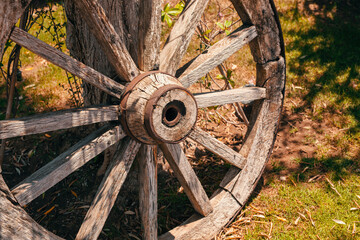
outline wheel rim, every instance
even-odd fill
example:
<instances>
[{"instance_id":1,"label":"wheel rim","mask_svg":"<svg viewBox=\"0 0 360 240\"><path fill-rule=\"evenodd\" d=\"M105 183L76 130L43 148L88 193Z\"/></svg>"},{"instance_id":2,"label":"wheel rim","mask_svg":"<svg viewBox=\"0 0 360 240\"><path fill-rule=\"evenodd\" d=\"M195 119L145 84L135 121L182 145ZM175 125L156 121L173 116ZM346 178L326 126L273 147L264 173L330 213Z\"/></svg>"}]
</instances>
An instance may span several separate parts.
<instances>
[{"instance_id":1,"label":"wheel rim","mask_svg":"<svg viewBox=\"0 0 360 240\"><path fill-rule=\"evenodd\" d=\"M235 7L246 26L239 30L239 34L233 36L250 44L254 58L257 64L257 85L256 94L251 92L252 100L265 99L255 103L256 118L250 120L251 125L248 130L247 139L236 161L231 162L227 156L233 153L229 150L219 152L200 139L208 136L199 129L191 131L175 141L162 141L156 136L157 141L145 143L152 144L157 142L164 153L174 171L178 171L178 178L186 190L195 210L206 217L195 215L183 224L160 237L162 239L174 238L185 239L208 239L218 232L224 224L231 219L238 210L242 208L255 186L269 157L274 141L283 100L282 94L284 90L285 72L284 50L282 45L281 30L276 18L271 19L264 27L264 17L256 13L261 6L266 8L264 15L274 14L273 4L266 1L258 1L252 6L251 2L232 0ZM185 156L178 144L168 144L179 141L188 136L212 151L244 170L233 168L225 177L221 185L222 189L216 191L209 201L199 181L194 189L189 182L193 178L197 179L193 172L189 176L183 173L190 169ZM140 175L155 178L154 163L150 146L142 146L134 141L128 141L116 152L118 161L114 161L108 171L107 177L111 176L122 169L128 169L116 181L120 185L119 189L112 190L115 198L139 149L139 155L147 166ZM180 46L170 40L171 44L165 46L158 60L153 61L141 59L139 65L146 72L159 62L161 70L174 74L179 64L179 60L185 52L177 51ZM69 152L83 151L82 146L87 146L89 142L109 140L108 135L112 136L111 141L103 146L103 150L126 136L120 126L104 127ZM125 49L125 55L118 54L111 62L115 62L118 74L126 80L131 80L140 72ZM97 76L86 80L104 91L118 98L125 87L98 73L92 73ZM178 79L186 88L204 72L204 64L194 61L195 63L183 71ZM181 111L177 105L165 105L165 122L169 125L180 122L177 118ZM98 237L100 227L94 231L88 230L92 220L91 216L86 218L78 235L78 239ZM13 188L12 193L6 192L0 199L4 201L6 194L23 205L27 201L31 201L35 196L21 198L18 193L27 189L23 186ZM150 198L149 202L140 204L143 212L148 217L153 213L147 208L157 200L152 198L157 189L151 189L145 196L140 197L140 201ZM153 215L151 219L143 220L146 232L144 238L149 239L156 239L156 226L149 223L157 217ZM105 109L108 118L88 123L70 124L71 127L106 121L116 120L116 114L120 109L113 106L109 109ZM194 5L187 8L189 14L195 13L200 16L207 3L206 1L196 1ZM80 115L79 120L89 115L90 109L81 109L76 113L72 112L60 113L59 117ZM82 6L98 13L102 11L95 1L87 1L83 0ZM201 95L194 98L199 106L210 106L207 96ZM44 238L57 238L35 224L32 230L42 232ZM7 22L12 26L26 6L26 3L16 9L17 14L15 20ZM123 50L123 46L105 46L106 51L113 52ZM27 36L16 28L12 35L12 40L20 42L15 36ZM149 135L156 135L148 122L143 124ZM1 121L2 128L11 131L11 121L7 122ZM229 38L224 42L230 44L233 48L238 47L238 43ZM105 180L102 184L103 190L114 183ZM211 49L215 53L224 50L221 45ZM175 110L175 117L170 114L166 120L167 109ZM31 125L31 121L38 121L38 119L24 119L24 123ZM153 183L147 182L143 188L154 188ZM131 63L126 66L116 64L123 61ZM24 214L21 209L15 206L14 211ZM110 206L104 214L105 220L110 211ZM52 127L44 132L63 128ZM266 34L267 27L273 30L270 34ZM3 133L2 138L14 137ZM233 91L224 94L239 94L239 92ZM210 144L220 144L214 140L210 140ZM126 129L127 124L125 119L122 125ZM4 43L4 39L0 39L1 47ZM266 98L264 94L262 88L266 88ZM2 33L8 34L6 27ZM144 35L144 43L149 36ZM102 206L94 204L94 209ZM105 110L95 109L96 113ZM92 23L99 24L95 18ZM186 50L189 39L184 45ZM39 133L42 131L38 131L25 134ZM6 185L0 188L7 190ZM102 196L96 195L100 201ZM211 226L210 228L204 229L204 226ZM25 218L31 223L31 218ZM79 63L73 62L74 67ZM173 35L179 34L175 30ZM95 156L91 155L87 161ZM108 27L111 32L111 23ZM98 36L103 39L107 36ZM88 226L85 221L91 222ZM39 176L34 176L33 181ZM47 118L41 115L41 119ZM256 36L255 40L251 41Z\"/></svg>"}]
</instances>

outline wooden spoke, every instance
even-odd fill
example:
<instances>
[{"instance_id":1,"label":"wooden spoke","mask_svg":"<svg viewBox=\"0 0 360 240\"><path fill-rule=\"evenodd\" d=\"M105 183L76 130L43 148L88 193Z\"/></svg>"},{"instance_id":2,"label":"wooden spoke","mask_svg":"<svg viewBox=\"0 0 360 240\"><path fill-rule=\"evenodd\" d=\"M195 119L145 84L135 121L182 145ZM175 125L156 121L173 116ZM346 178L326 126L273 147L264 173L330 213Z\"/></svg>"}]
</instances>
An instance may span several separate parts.
<instances>
[{"instance_id":1,"label":"wooden spoke","mask_svg":"<svg viewBox=\"0 0 360 240\"><path fill-rule=\"evenodd\" d=\"M206 132L200 129L201 128L196 128L190 133L189 137L196 142L200 144L213 153L217 155L229 163L241 169L245 166L246 162L246 158L245 158L237 152L232 149Z\"/></svg>"},{"instance_id":2,"label":"wooden spoke","mask_svg":"<svg viewBox=\"0 0 360 240\"><path fill-rule=\"evenodd\" d=\"M173 75L178 67L182 58L186 51L193 34L208 3L208 0L188 0L186 6L182 13L177 21L174 26L169 36L161 53L160 58L160 70L168 73Z\"/></svg>"},{"instance_id":3,"label":"wooden spoke","mask_svg":"<svg viewBox=\"0 0 360 240\"><path fill-rule=\"evenodd\" d=\"M199 79L211 70L220 64L257 36L256 30L254 26L242 26L223 39L216 43L208 49L185 65L177 71L176 75L184 87L188 87L195 83Z\"/></svg>"},{"instance_id":4,"label":"wooden spoke","mask_svg":"<svg viewBox=\"0 0 360 240\"><path fill-rule=\"evenodd\" d=\"M54 160L38 170L20 183L11 190L20 205L24 205L28 203L63 179L109 147L124 137L125 135L120 126L110 128L105 126L91 134L54 159Z\"/></svg>"},{"instance_id":5,"label":"wooden spoke","mask_svg":"<svg viewBox=\"0 0 360 240\"><path fill-rule=\"evenodd\" d=\"M199 180L196 175L179 144L166 144L164 143L159 145L162 151L170 166L173 170L175 175L179 181L193 206L195 210L203 216L207 216L212 211L212 207L210 203L209 199Z\"/></svg>"},{"instance_id":6,"label":"wooden spoke","mask_svg":"<svg viewBox=\"0 0 360 240\"><path fill-rule=\"evenodd\" d=\"M143 239L148 240L152 240L157 239L157 165L152 146L148 145L143 145L139 152L137 157L139 164L139 198L140 212L142 220L143 228Z\"/></svg>"},{"instance_id":7,"label":"wooden spoke","mask_svg":"<svg viewBox=\"0 0 360 240\"><path fill-rule=\"evenodd\" d=\"M0 121L0 139L4 139L14 137L35 134L81 126L95 123L118 120L119 116L119 106L115 105L110 106L98 106L65 110L42 114L38 114L34 116L27 117L9 120Z\"/></svg>"},{"instance_id":8,"label":"wooden spoke","mask_svg":"<svg viewBox=\"0 0 360 240\"><path fill-rule=\"evenodd\" d=\"M266 98L266 88L256 87L246 87L242 88L214 92L194 94L196 100L199 108L203 108L207 107L227 104L232 103L240 102L244 104L247 104L253 101Z\"/></svg>"},{"instance_id":9,"label":"wooden spoke","mask_svg":"<svg viewBox=\"0 0 360 240\"><path fill-rule=\"evenodd\" d=\"M161 26L161 0L141 0L140 3L140 11L139 15L141 16L139 19L139 54L138 61L139 68L143 71L158 70L160 62L160 48Z\"/></svg>"},{"instance_id":10,"label":"wooden spoke","mask_svg":"<svg viewBox=\"0 0 360 240\"><path fill-rule=\"evenodd\" d=\"M125 45L122 40L117 33L107 17L104 10L97 0L80 0L76 1L77 7L78 5L79 12L83 14L84 19L87 23L91 32L95 36L108 58L110 62L113 66L118 74L127 81L131 81L135 77L140 74L140 72L130 55Z\"/></svg>"},{"instance_id":11,"label":"wooden spoke","mask_svg":"<svg viewBox=\"0 0 360 240\"><path fill-rule=\"evenodd\" d=\"M16 27L15 27L10 37L11 40L49 61L67 71L79 77L88 83L93 85L105 92L115 97L120 98L123 90L124 86L118 83L93 69L78 61L49 45L45 43L26 32Z\"/></svg>"},{"instance_id":12,"label":"wooden spoke","mask_svg":"<svg viewBox=\"0 0 360 240\"><path fill-rule=\"evenodd\" d=\"M108 168L96 194L91 206L88 211L76 237L77 240L88 239L97 239L115 202L117 196L124 182L136 155L141 145L135 141L127 138L122 141L119 145L113 159Z\"/></svg>"}]
</instances>

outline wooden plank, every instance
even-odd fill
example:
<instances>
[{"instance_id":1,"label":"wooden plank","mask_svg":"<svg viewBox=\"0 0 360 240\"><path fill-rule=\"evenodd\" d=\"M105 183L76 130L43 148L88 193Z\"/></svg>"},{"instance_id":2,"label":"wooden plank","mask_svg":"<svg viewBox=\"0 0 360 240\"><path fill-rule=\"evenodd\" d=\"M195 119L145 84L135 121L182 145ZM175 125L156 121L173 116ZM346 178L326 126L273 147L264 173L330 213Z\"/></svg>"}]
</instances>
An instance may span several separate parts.
<instances>
[{"instance_id":1,"label":"wooden plank","mask_svg":"<svg viewBox=\"0 0 360 240\"><path fill-rule=\"evenodd\" d=\"M266 88L256 87L246 87L242 88L221 91L213 92L206 93L194 94L196 100L199 108L221 105L232 103L240 102L244 104L248 104L256 100L262 99L266 98Z\"/></svg>"},{"instance_id":2,"label":"wooden plank","mask_svg":"<svg viewBox=\"0 0 360 240\"><path fill-rule=\"evenodd\" d=\"M76 60L62 52L49 45L38 39L26 32L16 27L13 31L10 38L15 42L47 60L67 71L79 77L88 83L93 85L107 93L115 97L120 98L123 90L124 86L118 83L95 70Z\"/></svg>"},{"instance_id":3,"label":"wooden plank","mask_svg":"<svg viewBox=\"0 0 360 240\"><path fill-rule=\"evenodd\" d=\"M63 239L48 231L33 220L25 210L20 206L16 202L9 190L1 174L0 176L0 229L0 239L13 240L20 239L43 240L58 240Z\"/></svg>"},{"instance_id":4,"label":"wooden plank","mask_svg":"<svg viewBox=\"0 0 360 240\"><path fill-rule=\"evenodd\" d=\"M124 182L139 149L141 145L135 141L127 138L120 143L114 156L113 160L110 164L100 185L91 206L88 211L77 235L75 240L92 239L97 240L114 204L118 194Z\"/></svg>"},{"instance_id":5,"label":"wooden plank","mask_svg":"<svg viewBox=\"0 0 360 240\"><path fill-rule=\"evenodd\" d=\"M185 65L177 71L176 76L179 77L179 81L183 84L184 87L188 87L195 83L198 79L205 75L211 70L219 65L236 52L241 48L252 40L258 35L254 26L241 26L229 35L224 38L215 44L198 56Z\"/></svg>"},{"instance_id":6,"label":"wooden plank","mask_svg":"<svg viewBox=\"0 0 360 240\"><path fill-rule=\"evenodd\" d=\"M3 0L2 2L1 0L0 17L0 30L1 28L0 35L0 59L2 59L4 48L13 27L18 21L31 1L32 0Z\"/></svg>"},{"instance_id":7,"label":"wooden plank","mask_svg":"<svg viewBox=\"0 0 360 240\"><path fill-rule=\"evenodd\" d=\"M64 110L42 114L21 118L0 121L0 139L3 139L21 136L36 134L75 127L97 123L101 122L114 121L118 120L119 116L119 105L111 105L109 106L97 106Z\"/></svg>"},{"instance_id":8,"label":"wooden plank","mask_svg":"<svg viewBox=\"0 0 360 240\"><path fill-rule=\"evenodd\" d=\"M135 63L131 57L125 45L109 20L104 10L97 0L80 0L76 2L79 11L83 16L88 25L90 30L95 37L107 56L110 62L114 66L115 70L123 79L127 81L131 81L135 77L140 74L140 72Z\"/></svg>"},{"instance_id":9,"label":"wooden plank","mask_svg":"<svg viewBox=\"0 0 360 240\"><path fill-rule=\"evenodd\" d=\"M161 53L160 58L160 70L168 73L174 75L176 70L178 67L184 54L186 53L189 43L193 35L203 13L208 3L208 0L188 0L186 5L182 13L172 29L170 34Z\"/></svg>"},{"instance_id":10,"label":"wooden plank","mask_svg":"<svg viewBox=\"0 0 360 240\"><path fill-rule=\"evenodd\" d=\"M231 0L235 8L242 20L244 24L250 24L255 26L258 34L258 37L252 42L250 44L251 51L253 55L255 62L260 63L264 63L273 60L277 59L283 53L282 51L283 47L281 41L281 30L279 22L277 20L276 11L270 3L273 1L261 0Z\"/></svg>"},{"instance_id":11,"label":"wooden plank","mask_svg":"<svg viewBox=\"0 0 360 240\"><path fill-rule=\"evenodd\" d=\"M121 139L126 136L120 126L111 127L105 126L88 136L57 157L52 161L41 168L21 182L12 189L12 192L16 198L20 205L25 205L59 182L73 172L82 166L90 160Z\"/></svg>"},{"instance_id":12,"label":"wooden plank","mask_svg":"<svg viewBox=\"0 0 360 240\"><path fill-rule=\"evenodd\" d=\"M163 143L159 145L164 155L173 171L183 188L194 208L197 212L204 216L206 216L212 212L212 207L207 195L195 173L187 159L184 153L179 144L167 144Z\"/></svg>"},{"instance_id":13,"label":"wooden plank","mask_svg":"<svg viewBox=\"0 0 360 240\"><path fill-rule=\"evenodd\" d=\"M153 240L157 239L157 208L157 165L156 158L154 155L154 150L152 146L148 145L143 145L140 149L137 157L139 164L139 207L142 221L143 231L143 239L148 240Z\"/></svg>"},{"instance_id":14,"label":"wooden plank","mask_svg":"<svg viewBox=\"0 0 360 240\"><path fill-rule=\"evenodd\" d=\"M140 1L139 20L139 52L138 63L140 70L145 71L158 70L160 62L160 48L161 26L161 0L143 0Z\"/></svg>"},{"instance_id":15,"label":"wooden plank","mask_svg":"<svg viewBox=\"0 0 360 240\"><path fill-rule=\"evenodd\" d=\"M232 149L206 132L197 127L189 134L189 137L196 142L200 144L213 153L217 155L229 163L241 169L245 166L246 162L246 159L241 155L237 152Z\"/></svg>"}]
</instances>

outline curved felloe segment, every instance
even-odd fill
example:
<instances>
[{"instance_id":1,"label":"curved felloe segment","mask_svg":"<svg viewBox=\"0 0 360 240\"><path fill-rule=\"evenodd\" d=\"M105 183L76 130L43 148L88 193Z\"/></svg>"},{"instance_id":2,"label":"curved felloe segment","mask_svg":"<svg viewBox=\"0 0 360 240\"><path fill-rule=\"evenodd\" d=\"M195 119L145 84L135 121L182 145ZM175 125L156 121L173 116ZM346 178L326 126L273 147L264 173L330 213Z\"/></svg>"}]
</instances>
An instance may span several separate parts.
<instances>
[{"instance_id":1,"label":"curved felloe segment","mask_svg":"<svg viewBox=\"0 0 360 240\"><path fill-rule=\"evenodd\" d=\"M77 0L76 3L78 7L79 12L83 15L85 21L87 21L89 28L98 41L108 58L110 62L113 66L118 74L127 81L131 81L135 77L140 74L140 72L130 55L124 43L115 30L113 26L108 19L104 10L97 0Z\"/></svg>"},{"instance_id":2,"label":"curved felloe segment","mask_svg":"<svg viewBox=\"0 0 360 240\"><path fill-rule=\"evenodd\" d=\"M14 29L10 37L11 40L49 61L67 71L79 77L88 83L115 97L120 98L122 92L124 88L124 86L118 83L93 69L78 61L42 41L38 39L26 32L18 28L14 28Z\"/></svg>"},{"instance_id":3,"label":"curved felloe segment","mask_svg":"<svg viewBox=\"0 0 360 240\"><path fill-rule=\"evenodd\" d=\"M127 138L119 144L115 154L113 160L110 164L100 185L91 206L88 211L75 240L81 240L85 239L89 240L92 239L97 240L114 204L118 194L129 172L134 159L141 145L135 141Z\"/></svg>"},{"instance_id":4,"label":"curved felloe segment","mask_svg":"<svg viewBox=\"0 0 360 240\"><path fill-rule=\"evenodd\" d=\"M190 133L189 137L193 140L200 144L213 153L217 155L229 163L241 169L245 166L246 162L246 158L227 146L223 143L204 131L199 128L196 128Z\"/></svg>"},{"instance_id":5,"label":"curved felloe segment","mask_svg":"<svg viewBox=\"0 0 360 240\"><path fill-rule=\"evenodd\" d=\"M178 67L183 56L186 53L188 46L203 13L208 3L208 0L188 0L182 13L177 21L174 26L169 36L161 53L160 58L160 70L168 73L173 75Z\"/></svg>"},{"instance_id":6,"label":"curved felloe segment","mask_svg":"<svg viewBox=\"0 0 360 240\"><path fill-rule=\"evenodd\" d=\"M241 26L229 35L223 39L216 43L208 49L185 65L177 71L176 76L179 77L179 81L183 84L184 87L188 87L195 83L198 79L205 75L214 68L219 65L236 52L241 48L252 40L258 35L254 26Z\"/></svg>"},{"instance_id":7,"label":"curved felloe segment","mask_svg":"<svg viewBox=\"0 0 360 240\"><path fill-rule=\"evenodd\" d=\"M59 182L82 166L90 160L121 139L125 137L125 135L120 126L116 126L112 128L106 126L91 134L57 157L49 163L35 172L12 189L12 193L21 205L25 205Z\"/></svg>"},{"instance_id":8,"label":"curved felloe segment","mask_svg":"<svg viewBox=\"0 0 360 240\"><path fill-rule=\"evenodd\" d=\"M196 175L179 144L166 144L164 143L159 145L164 155L178 180L184 189L184 190L193 206L196 211L202 215L205 216L212 212L213 208L212 207L209 199L199 180Z\"/></svg>"},{"instance_id":9,"label":"curved felloe segment","mask_svg":"<svg viewBox=\"0 0 360 240\"><path fill-rule=\"evenodd\" d=\"M256 87L243 87L245 88L234 89L215 92L196 94L194 96L197 102L199 108L202 108L227 104L240 102L244 104L248 104L256 100L262 99L266 98L266 88Z\"/></svg>"},{"instance_id":10,"label":"curved felloe segment","mask_svg":"<svg viewBox=\"0 0 360 240\"><path fill-rule=\"evenodd\" d=\"M51 113L40 114L33 116L9 120L0 121L0 139L3 139L15 137L41 133L80 126L109 121L118 120L119 116L119 106L114 105L112 106L105 106L81 108L76 109L64 110Z\"/></svg>"}]
</instances>

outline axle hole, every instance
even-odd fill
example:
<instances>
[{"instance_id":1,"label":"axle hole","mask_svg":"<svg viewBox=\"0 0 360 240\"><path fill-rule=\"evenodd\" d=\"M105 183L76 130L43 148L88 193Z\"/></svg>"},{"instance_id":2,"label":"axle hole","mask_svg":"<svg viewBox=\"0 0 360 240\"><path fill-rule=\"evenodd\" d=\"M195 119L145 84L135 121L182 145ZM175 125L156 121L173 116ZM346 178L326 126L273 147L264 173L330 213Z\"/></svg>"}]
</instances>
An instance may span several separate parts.
<instances>
[{"instance_id":1,"label":"axle hole","mask_svg":"<svg viewBox=\"0 0 360 240\"><path fill-rule=\"evenodd\" d=\"M179 113L177 109L173 107L171 107L168 109L167 110L165 114L165 119L169 122L170 122L174 121L177 117Z\"/></svg>"},{"instance_id":2,"label":"axle hole","mask_svg":"<svg viewBox=\"0 0 360 240\"><path fill-rule=\"evenodd\" d=\"M163 115L162 120L163 118L163 124L164 124L169 127L173 127L177 125L180 121L182 116L184 116L186 113L186 109L184 105L185 104L179 101L175 100L167 104L163 110Z\"/></svg>"}]
</instances>

